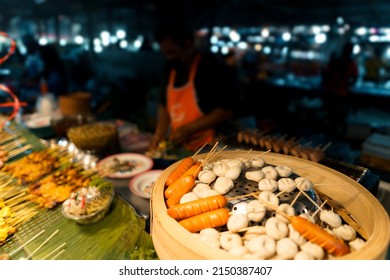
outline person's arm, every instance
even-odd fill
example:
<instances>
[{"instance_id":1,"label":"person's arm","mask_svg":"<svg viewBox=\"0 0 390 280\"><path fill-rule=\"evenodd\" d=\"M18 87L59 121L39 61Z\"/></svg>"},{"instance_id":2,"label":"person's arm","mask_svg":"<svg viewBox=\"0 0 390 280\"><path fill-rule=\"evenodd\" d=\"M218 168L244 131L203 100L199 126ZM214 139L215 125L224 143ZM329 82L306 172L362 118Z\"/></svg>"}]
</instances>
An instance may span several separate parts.
<instances>
[{"instance_id":1,"label":"person's arm","mask_svg":"<svg viewBox=\"0 0 390 280\"><path fill-rule=\"evenodd\" d=\"M232 112L228 110L220 108L216 108L201 118L186 125L181 126L174 132L171 133L170 137L170 141L176 144L180 144L185 142L190 139L191 135L192 135L198 132L206 129L213 128L218 125L222 123L228 119L232 116Z\"/></svg>"},{"instance_id":2,"label":"person's arm","mask_svg":"<svg viewBox=\"0 0 390 280\"><path fill-rule=\"evenodd\" d=\"M149 145L149 149L153 149L156 148L159 142L165 139L168 129L170 121L170 118L167 110L165 106L159 103L158 107L156 128L153 136L151 140Z\"/></svg>"}]
</instances>

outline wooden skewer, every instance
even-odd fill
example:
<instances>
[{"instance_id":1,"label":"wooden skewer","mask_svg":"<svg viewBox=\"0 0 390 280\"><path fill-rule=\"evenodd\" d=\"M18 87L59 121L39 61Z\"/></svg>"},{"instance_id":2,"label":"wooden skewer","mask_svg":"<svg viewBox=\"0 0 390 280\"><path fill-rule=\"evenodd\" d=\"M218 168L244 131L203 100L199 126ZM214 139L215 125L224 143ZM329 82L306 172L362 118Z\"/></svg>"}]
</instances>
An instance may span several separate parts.
<instances>
[{"instance_id":1,"label":"wooden skewer","mask_svg":"<svg viewBox=\"0 0 390 280\"><path fill-rule=\"evenodd\" d=\"M10 224L9 225L16 228L18 226L26 221L30 220L33 217L39 212L35 211L30 213L29 213L22 217L23 218L18 218L17 220L10 222Z\"/></svg>"},{"instance_id":2,"label":"wooden skewer","mask_svg":"<svg viewBox=\"0 0 390 280\"><path fill-rule=\"evenodd\" d=\"M1 147L3 149L9 151L20 145L24 144L27 141L24 138L23 139L16 141L11 142L6 144Z\"/></svg>"},{"instance_id":3,"label":"wooden skewer","mask_svg":"<svg viewBox=\"0 0 390 280\"><path fill-rule=\"evenodd\" d=\"M326 144L322 149L323 152L328 148L331 146L332 142L330 142Z\"/></svg>"},{"instance_id":4,"label":"wooden skewer","mask_svg":"<svg viewBox=\"0 0 390 280\"><path fill-rule=\"evenodd\" d=\"M28 194L24 191L20 193L19 194L8 199L3 202L9 206L10 202L15 200L16 199L20 198L20 197L25 195Z\"/></svg>"},{"instance_id":5,"label":"wooden skewer","mask_svg":"<svg viewBox=\"0 0 390 280\"><path fill-rule=\"evenodd\" d=\"M292 169L293 171L303 169L311 168L311 166L303 166L305 167L301 167Z\"/></svg>"},{"instance_id":6,"label":"wooden skewer","mask_svg":"<svg viewBox=\"0 0 390 280\"><path fill-rule=\"evenodd\" d=\"M64 249L61 250L61 251L54 256L51 260L54 260L66 250Z\"/></svg>"},{"instance_id":7,"label":"wooden skewer","mask_svg":"<svg viewBox=\"0 0 390 280\"><path fill-rule=\"evenodd\" d=\"M3 138L0 140L0 144L2 144L12 140L16 139L20 137L20 135L16 134L8 136L7 136Z\"/></svg>"},{"instance_id":8,"label":"wooden skewer","mask_svg":"<svg viewBox=\"0 0 390 280\"><path fill-rule=\"evenodd\" d=\"M26 150L31 149L32 146L31 145L27 145L25 146L24 146L18 149L13 150L8 154L9 158L15 157L16 156L22 153L23 152L28 151Z\"/></svg>"},{"instance_id":9,"label":"wooden skewer","mask_svg":"<svg viewBox=\"0 0 390 280\"><path fill-rule=\"evenodd\" d=\"M215 144L206 156L204 160L204 162L208 162L209 159L213 154L218 144L218 142L215 143Z\"/></svg>"},{"instance_id":10,"label":"wooden skewer","mask_svg":"<svg viewBox=\"0 0 390 280\"><path fill-rule=\"evenodd\" d=\"M333 183L335 184L331 183L321 183L319 184L313 184L316 186L330 185L334 185L332 186L337 185L337 186L340 185L351 185L347 183Z\"/></svg>"},{"instance_id":11,"label":"wooden skewer","mask_svg":"<svg viewBox=\"0 0 390 280\"><path fill-rule=\"evenodd\" d=\"M320 208L320 206L307 194L305 194L307 193L303 191L300 187L296 186L301 192L303 194L318 208Z\"/></svg>"},{"instance_id":12,"label":"wooden skewer","mask_svg":"<svg viewBox=\"0 0 390 280\"><path fill-rule=\"evenodd\" d=\"M46 259L53 254L59 250L66 245L66 242L65 242L59 246L55 249L42 258L41 260L45 260Z\"/></svg>"},{"instance_id":13,"label":"wooden skewer","mask_svg":"<svg viewBox=\"0 0 390 280\"><path fill-rule=\"evenodd\" d=\"M25 258L28 259L29 259L40 249L55 235L60 231L58 229L52 233L43 243L39 246L30 254Z\"/></svg>"},{"instance_id":14,"label":"wooden skewer","mask_svg":"<svg viewBox=\"0 0 390 280\"><path fill-rule=\"evenodd\" d=\"M10 257L11 256L15 254L20 250L24 248L23 247L27 245L38 237L45 232L45 229L43 229L43 230L34 236L19 247L10 253Z\"/></svg>"},{"instance_id":15,"label":"wooden skewer","mask_svg":"<svg viewBox=\"0 0 390 280\"><path fill-rule=\"evenodd\" d=\"M227 148L227 145L225 145L225 146L215 153L209 158L208 162L212 161L213 157L214 158L219 154L226 148Z\"/></svg>"},{"instance_id":16,"label":"wooden skewer","mask_svg":"<svg viewBox=\"0 0 390 280\"><path fill-rule=\"evenodd\" d=\"M314 218L320 210L321 211L322 211L322 207L326 204L328 200L325 200L316 211L312 214L312 218Z\"/></svg>"},{"instance_id":17,"label":"wooden skewer","mask_svg":"<svg viewBox=\"0 0 390 280\"><path fill-rule=\"evenodd\" d=\"M201 152L202 149L203 151L203 148L209 143L206 143L193 154L195 155L192 155L192 159L193 158Z\"/></svg>"},{"instance_id":18,"label":"wooden skewer","mask_svg":"<svg viewBox=\"0 0 390 280\"><path fill-rule=\"evenodd\" d=\"M249 197L255 195L262 193L261 190L260 192L256 192L248 194L238 196L227 198L228 201L236 200L237 199Z\"/></svg>"},{"instance_id":19,"label":"wooden skewer","mask_svg":"<svg viewBox=\"0 0 390 280\"><path fill-rule=\"evenodd\" d=\"M299 197L302 191L303 190L299 190L299 192L298 193L290 204L290 206L293 206Z\"/></svg>"}]
</instances>

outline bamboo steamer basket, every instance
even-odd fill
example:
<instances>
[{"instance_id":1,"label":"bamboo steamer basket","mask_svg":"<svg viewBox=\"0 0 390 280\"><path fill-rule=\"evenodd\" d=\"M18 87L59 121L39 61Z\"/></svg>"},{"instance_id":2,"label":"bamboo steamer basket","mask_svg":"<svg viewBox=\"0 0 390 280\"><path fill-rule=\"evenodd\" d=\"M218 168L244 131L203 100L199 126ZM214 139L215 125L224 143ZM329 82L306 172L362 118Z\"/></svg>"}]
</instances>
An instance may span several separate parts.
<instances>
[{"instance_id":1,"label":"bamboo steamer basket","mask_svg":"<svg viewBox=\"0 0 390 280\"><path fill-rule=\"evenodd\" d=\"M368 237L366 244L358 250L337 258L341 260L358 260L385 259L390 240L390 223L389 216L384 208L372 194L361 185L349 177L339 172L317 163L291 156L272 153L261 155L267 164L284 164L293 169L300 176L306 177L319 186L314 185L315 190L322 193L343 206L366 232ZM180 162L176 162L163 171L156 181L152 191L151 200L151 234L156 251L160 259L171 260L207 260L214 259L221 260L238 258L221 249L214 249L205 244L184 228L176 221L167 214L167 209L164 199L164 183L169 174L175 169ZM234 158L245 157L249 151L236 150L238 151L222 151L217 158ZM205 158L205 154L194 157L198 159ZM252 151L250 156L254 156L256 152Z\"/></svg>"}]
</instances>

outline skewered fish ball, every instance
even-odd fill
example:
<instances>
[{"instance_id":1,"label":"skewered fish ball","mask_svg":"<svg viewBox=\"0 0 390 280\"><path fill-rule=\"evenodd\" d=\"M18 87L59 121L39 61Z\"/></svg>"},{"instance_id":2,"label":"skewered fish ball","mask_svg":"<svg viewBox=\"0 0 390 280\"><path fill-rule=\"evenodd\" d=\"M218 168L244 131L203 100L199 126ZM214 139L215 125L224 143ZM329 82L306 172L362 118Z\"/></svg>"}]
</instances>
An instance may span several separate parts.
<instances>
[{"instance_id":1,"label":"skewered fish ball","mask_svg":"<svg viewBox=\"0 0 390 280\"><path fill-rule=\"evenodd\" d=\"M272 206L276 208L279 204L279 198L272 192L268 191L264 191L258 195L261 200L260 201L262 200L266 202ZM271 207L266 205L266 209L269 211L273 211L271 210L275 209Z\"/></svg>"},{"instance_id":2,"label":"skewered fish ball","mask_svg":"<svg viewBox=\"0 0 390 280\"><path fill-rule=\"evenodd\" d=\"M296 185L299 189L304 191L308 191L313 188L313 184L309 179L302 177L298 177L295 179L295 183Z\"/></svg>"},{"instance_id":3,"label":"skewered fish ball","mask_svg":"<svg viewBox=\"0 0 390 280\"><path fill-rule=\"evenodd\" d=\"M278 182L275 180L265 178L261 180L260 180L258 184L259 190L264 191L268 191L273 192L277 190L278 188Z\"/></svg>"},{"instance_id":4,"label":"skewered fish ball","mask_svg":"<svg viewBox=\"0 0 390 280\"><path fill-rule=\"evenodd\" d=\"M222 233L220 236L219 243L220 241L220 246L227 251L228 251L234 247L243 245L242 244L242 241L241 236L235 233Z\"/></svg>"},{"instance_id":5,"label":"skewered fish ball","mask_svg":"<svg viewBox=\"0 0 390 280\"><path fill-rule=\"evenodd\" d=\"M278 212L280 212L284 213L288 216L295 216L295 209L291 206L289 204L283 203L284 204L280 204L277 209L278 210L275 216L277 218L283 222L287 224L289 221L288 219Z\"/></svg>"},{"instance_id":6,"label":"skewered fish ball","mask_svg":"<svg viewBox=\"0 0 390 280\"><path fill-rule=\"evenodd\" d=\"M292 169L289 167L285 165L279 165L275 167L275 169L280 177L289 177L292 173Z\"/></svg>"},{"instance_id":7,"label":"skewered fish ball","mask_svg":"<svg viewBox=\"0 0 390 280\"><path fill-rule=\"evenodd\" d=\"M249 227L248 226L249 222L248 218L246 214L234 214L230 216L227 222L227 226L228 230L232 232L236 232L243 228Z\"/></svg>"},{"instance_id":8,"label":"skewered fish ball","mask_svg":"<svg viewBox=\"0 0 390 280\"><path fill-rule=\"evenodd\" d=\"M233 180L239 179L237 178L240 176L241 172L241 168L238 166L233 166L229 168L230 169L226 171L225 176L227 178L229 178Z\"/></svg>"},{"instance_id":9,"label":"skewered fish ball","mask_svg":"<svg viewBox=\"0 0 390 280\"><path fill-rule=\"evenodd\" d=\"M246 243L246 247L254 254L259 258L261 259L265 259L270 257L274 255L276 251L276 243L274 239L267 235L261 235L258 237L254 238L250 240Z\"/></svg>"},{"instance_id":10,"label":"skewered fish ball","mask_svg":"<svg viewBox=\"0 0 390 280\"><path fill-rule=\"evenodd\" d=\"M260 170L265 174L265 178L269 179L276 180L278 176L278 174L274 167L270 166L265 166L267 167L264 167Z\"/></svg>"},{"instance_id":11,"label":"skewered fish ball","mask_svg":"<svg viewBox=\"0 0 390 280\"><path fill-rule=\"evenodd\" d=\"M209 184L215 180L217 176L213 170L203 170L199 172L198 176L198 180L203 183L208 184Z\"/></svg>"},{"instance_id":12,"label":"skewered fish ball","mask_svg":"<svg viewBox=\"0 0 390 280\"><path fill-rule=\"evenodd\" d=\"M280 191L288 192L292 192L293 191L296 189L295 181L290 178L282 178L278 180L278 187Z\"/></svg>"},{"instance_id":13,"label":"skewered fish ball","mask_svg":"<svg viewBox=\"0 0 390 280\"><path fill-rule=\"evenodd\" d=\"M355 239L356 237L356 231L349 225L345 224L338 227L332 229L333 233L340 238L347 241L351 241Z\"/></svg>"},{"instance_id":14,"label":"skewered fish ball","mask_svg":"<svg viewBox=\"0 0 390 280\"><path fill-rule=\"evenodd\" d=\"M333 228L335 228L341 226L342 222L341 217L336 213L331 210L324 210L320 212L320 219L324 222L326 223Z\"/></svg>"},{"instance_id":15,"label":"skewered fish ball","mask_svg":"<svg viewBox=\"0 0 390 280\"><path fill-rule=\"evenodd\" d=\"M275 217L270 217L266 222L265 227L267 235L271 237L276 240L279 240L287 236L288 234L288 228L286 224Z\"/></svg>"},{"instance_id":16,"label":"skewered fish ball","mask_svg":"<svg viewBox=\"0 0 390 280\"><path fill-rule=\"evenodd\" d=\"M278 240L276 244L276 254L284 259L293 259L298 252L298 247L297 245L292 239L288 238L285 238Z\"/></svg>"},{"instance_id":17,"label":"skewered fish ball","mask_svg":"<svg viewBox=\"0 0 390 280\"><path fill-rule=\"evenodd\" d=\"M258 182L264 178L265 176L265 174L260 170L252 170L254 171L249 171L245 172L245 177L249 180L253 181Z\"/></svg>"},{"instance_id":18,"label":"skewered fish ball","mask_svg":"<svg viewBox=\"0 0 390 280\"><path fill-rule=\"evenodd\" d=\"M224 177L218 177L215 182L214 185L214 190L221 194L225 194L229 192L234 186L234 183L232 179Z\"/></svg>"},{"instance_id":19,"label":"skewered fish ball","mask_svg":"<svg viewBox=\"0 0 390 280\"><path fill-rule=\"evenodd\" d=\"M262 203L258 200L251 200L253 201L248 202L246 208L246 213L250 221L257 222L261 221L265 216L266 212L266 208L263 203Z\"/></svg>"}]
</instances>

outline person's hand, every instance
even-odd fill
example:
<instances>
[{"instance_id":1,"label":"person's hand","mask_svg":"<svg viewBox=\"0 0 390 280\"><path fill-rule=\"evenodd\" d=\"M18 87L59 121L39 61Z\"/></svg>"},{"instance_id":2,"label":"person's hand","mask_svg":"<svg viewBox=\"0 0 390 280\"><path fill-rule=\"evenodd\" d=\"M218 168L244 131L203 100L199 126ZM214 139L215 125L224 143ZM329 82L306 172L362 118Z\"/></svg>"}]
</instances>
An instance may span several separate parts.
<instances>
[{"instance_id":1,"label":"person's hand","mask_svg":"<svg viewBox=\"0 0 390 280\"><path fill-rule=\"evenodd\" d=\"M193 132L190 125L185 125L180 127L171 133L169 140L174 144L179 145L184 143L188 141L193 133Z\"/></svg>"},{"instance_id":2,"label":"person's hand","mask_svg":"<svg viewBox=\"0 0 390 280\"><path fill-rule=\"evenodd\" d=\"M164 137L158 134L154 134L151 138L151 139L148 146L148 150L155 150L158 146L159 143L163 140L164 140Z\"/></svg>"}]
</instances>

